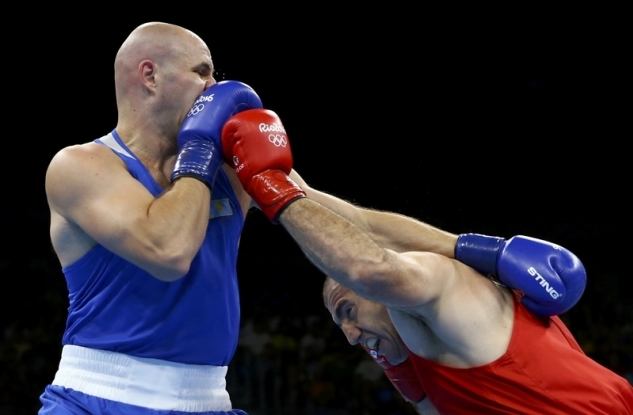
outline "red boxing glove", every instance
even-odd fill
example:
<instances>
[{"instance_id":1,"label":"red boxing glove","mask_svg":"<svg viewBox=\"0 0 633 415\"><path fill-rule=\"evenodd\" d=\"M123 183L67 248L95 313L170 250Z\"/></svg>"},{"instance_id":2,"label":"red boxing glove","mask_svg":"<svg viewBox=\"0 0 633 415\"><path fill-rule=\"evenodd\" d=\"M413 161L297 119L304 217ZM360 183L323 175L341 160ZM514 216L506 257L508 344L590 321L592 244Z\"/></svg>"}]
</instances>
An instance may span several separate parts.
<instances>
[{"instance_id":1,"label":"red boxing glove","mask_svg":"<svg viewBox=\"0 0 633 415\"><path fill-rule=\"evenodd\" d=\"M306 196L305 192L287 176L292 170L293 161L290 147L285 130L277 114L269 110L259 109L254 109L242 112L230 118L225 124L222 130L222 146L225 161L234 168L243 187L258 205L261 210L273 223L277 223L279 215L291 202Z\"/></svg>"},{"instance_id":2,"label":"red boxing glove","mask_svg":"<svg viewBox=\"0 0 633 415\"><path fill-rule=\"evenodd\" d=\"M396 389L403 397L406 400L413 403L417 403L423 400L427 396L417 376L414 366L408 358L403 362L395 366L389 363L385 356L379 354L374 350L361 345L383 369L387 377Z\"/></svg>"}]
</instances>

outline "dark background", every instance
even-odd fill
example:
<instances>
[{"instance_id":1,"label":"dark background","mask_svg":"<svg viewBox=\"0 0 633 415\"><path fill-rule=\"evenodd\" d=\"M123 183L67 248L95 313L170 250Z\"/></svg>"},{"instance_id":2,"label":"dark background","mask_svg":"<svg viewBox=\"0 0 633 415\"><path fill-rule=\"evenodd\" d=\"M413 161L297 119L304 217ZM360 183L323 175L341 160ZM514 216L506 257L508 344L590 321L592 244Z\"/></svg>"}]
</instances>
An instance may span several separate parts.
<instances>
[{"instance_id":1,"label":"dark background","mask_svg":"<svg viewBox=\"0 0 633 415\"><path fill-rule=\"evenodd\" d=\"M633 302L624 282L629 278L630 184L630 42L626 41L622 10L514 4L512 9L428 9L387 6L378 9L327 7L314 3L291 9L243 6L202 8L188 3L185 11L166 10L122 15L100 9L40 9L18 12L4 49L5 103L3 202L0 206L0 222L5 239L0 256L0 274L4 281L0 299L0 414L36 413L37 397L56 372L67 303L65 283L49 243L43 176L50 158L62 147L92 140L109 132L116 122L112 63L119 46L136 25L156 20L179 24L193 30L207 42L220 77L246 82L257 91L266 106L281 115L292 142L296 170L313 186L364 206L404 213L454 233L476 232L507 237L523 234L553 241L574 251L583 261L590 276L586 293L577 306L564 317L588 354L623 375L633 373ZM245 342L240 348L228 380L234 403L255 415L267 413L363 414L408 412L398 396L391 396L383 378L368 385L370 392L359 391L352 371L365 357L347 345L323 308L320 293L323 276L310 265L283 229L269 224L258 211L247 218L239 261L243 321L278 322L264 329L272 346L269 355L253 353ZM249 401L243 387L259 374L252 363L267 360L265 406L254 397ZM306 332L328 341L311 360L304 357L299 343ZM33 15L58 17L34 24Z\"/></svg>"}]
</instances>

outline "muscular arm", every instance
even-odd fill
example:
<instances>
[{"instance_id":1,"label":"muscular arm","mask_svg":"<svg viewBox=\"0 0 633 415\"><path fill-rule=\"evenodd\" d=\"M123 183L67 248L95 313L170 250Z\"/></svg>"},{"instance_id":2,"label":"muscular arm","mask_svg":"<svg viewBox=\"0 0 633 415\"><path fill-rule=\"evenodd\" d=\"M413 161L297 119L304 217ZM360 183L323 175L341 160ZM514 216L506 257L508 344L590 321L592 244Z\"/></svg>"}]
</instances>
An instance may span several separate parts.
<instances>
[{"instance_id":1,"label":"muscular arm","mask_svg":"<svg viewBox=\"0 0 633 415\"><path fill-rule=\"evenodd\" d=\"M440 293L453 281L454 272L451 261L439 255L424 252L406 253L399 253L381 247L363 231L349 221L312 200L305 198L290 204L280 217L281 222L308 257L322 272L365 298L396 308L419 306L439 297Z\"/></svg>"},{"instance_id":2,"label":"muscular arm","mask_svg":"<svg viewBox=\"0 0 633 415\"><path fill-rule=\"evenodd\" d=\"M308 197L327 207L353 223L367 233L379 246L399 252L419 251L432 252L446 256L454 259L454 249L458 236L442 230L409 217L395 213L379 211L356 206L339 198L312 188L303 180L297 172L293 170L289 176L307 193Z\"/></svg>"},{"instance_id":3,"label":"muscular arm","mask_svg":"<svg viewBox=\"0 0 633 415\"><path fill-rule=\"evenodd\" d=\"M143 185L131 176L121 161L104 146L92 143L70 147L59 152L50 163L46 177L46 191L52 215L51 222L51 238L64 267L86 252L86 243L79 244L78 232L84 232L83 240L94 241L143 269L159 279L169 281L182 277L187 271L203 240L209 215L210 193L205 184L193 178L180 178L159 197L155 198ZM67 229L77 229L81 230L72 232Z\"/></svg>"},{"instance_id":4,"label":"muscular arm","mask_svg":"<svg viewBox=\"0 0 633 415\"><path fill-rule=\"evenodd\" d=\"M505 351L511 334L513 301L510 294L473 269L445 256L428 252L415 252L399 253L379 246L359 228L342 217L308 198L293 201L281 214L280 222L310 259L322 272L360 296L386 306L396 329L410 351L420 356L456 367L470 367L487 363L497 358ZM394 319L394 312L401 318ZM483 331L487 336L480 338ZM439 344L451 346L442 348Z\"/></svg>"}]
</instances>

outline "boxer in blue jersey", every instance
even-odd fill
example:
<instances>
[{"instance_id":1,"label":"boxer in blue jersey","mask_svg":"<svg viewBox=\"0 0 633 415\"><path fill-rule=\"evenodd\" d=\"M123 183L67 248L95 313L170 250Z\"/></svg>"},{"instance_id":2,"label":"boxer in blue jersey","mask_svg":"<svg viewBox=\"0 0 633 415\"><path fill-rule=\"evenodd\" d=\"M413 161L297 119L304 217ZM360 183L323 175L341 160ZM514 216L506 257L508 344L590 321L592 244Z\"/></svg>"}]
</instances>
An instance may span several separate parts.
<instances>
[{"instance_id":1,"label":"boxer in blue jersey","mask_svg":"<svg viewBox=\"0 0 633 415\"><path fill-rule=\"evenodd\" d=\"M236 349L240 319L236 266L239 238L251 200L238 181L234 170L224 165L220 139L221 128L230 116L263 105L254 90L237 81L216 82L209 48L197 35L179 26L154 21L137 27L119 48L114 67L118 121L114 129L97 140L64 148L51 160L46 176L46 189L51 215L50 237L66 278L70 301L59 370L40 398L42 405L39 414L245 414L233 407L226 388L227 367Z\"/></svg>"}]
</instances>

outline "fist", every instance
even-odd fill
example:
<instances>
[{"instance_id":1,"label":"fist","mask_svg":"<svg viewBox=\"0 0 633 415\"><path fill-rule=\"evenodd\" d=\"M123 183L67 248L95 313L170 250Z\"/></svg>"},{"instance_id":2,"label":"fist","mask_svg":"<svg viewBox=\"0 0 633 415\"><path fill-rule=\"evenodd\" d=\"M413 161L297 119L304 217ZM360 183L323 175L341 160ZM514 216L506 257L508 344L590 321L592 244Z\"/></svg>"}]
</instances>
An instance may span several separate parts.
<instances>
[{"instance_id":1,"label":"fist","mask_svg":"<svg viewBox=\"0 0 633 415\"><path fill-rule=\"evenodd\" d=\"M305 192L287 176L292 171L293 159L286 131L277 114L269 110L257 109L242 112L229 119L222 129L222 145L225 162L234 168L241 183L244 188L270 220L275 223L283 210L293 201L299 198L305 197Z\"/></svg>"}]
</instances>

